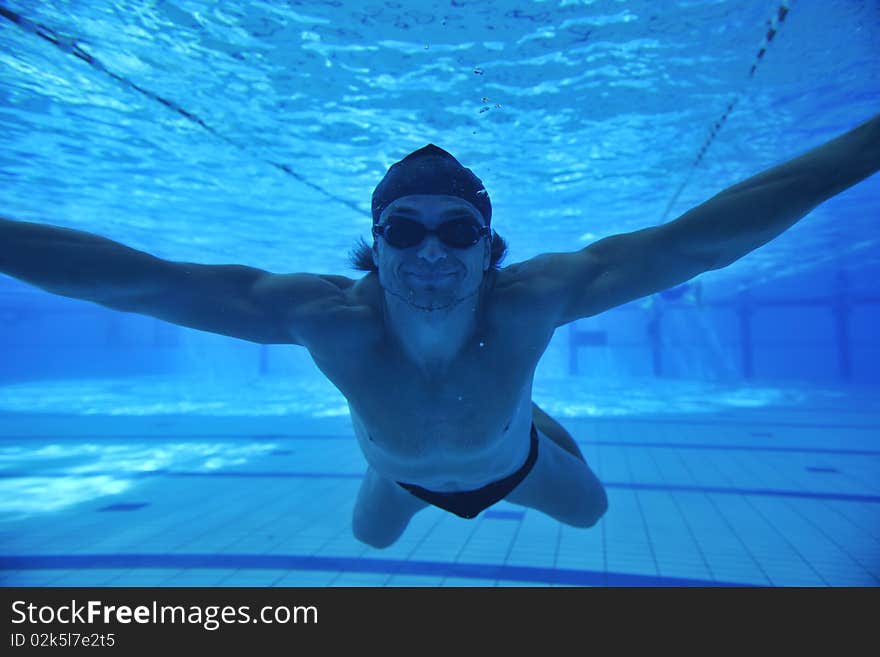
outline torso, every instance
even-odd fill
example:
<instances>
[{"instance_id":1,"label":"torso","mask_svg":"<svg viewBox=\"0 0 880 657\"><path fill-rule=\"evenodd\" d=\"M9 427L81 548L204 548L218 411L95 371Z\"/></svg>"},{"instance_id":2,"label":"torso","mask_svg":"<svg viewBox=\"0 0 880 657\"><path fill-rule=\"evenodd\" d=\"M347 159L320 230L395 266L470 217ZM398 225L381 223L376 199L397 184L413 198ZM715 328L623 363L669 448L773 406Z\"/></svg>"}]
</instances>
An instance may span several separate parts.
<instances>
[{"instance_id":1,"label":"torso","mask_svg":"<svg viewBox=\"0 0 880 657\"><path fill-rule=\"evenodd\" d=\"M440 374L426 373L395 348L383 324L380 289L374 275L368 275L344 291L329 313L326 306L308 316L305 344L317 365L348 400L355 433L368 464L380 475L391 480L412 483L437 491L471 490L513 473L525 461L529 447L532 382L535 368L553 333L553 322L540 320L540 300L513 279L498 273L477 332Z\"/></svg>"}]
</instances>

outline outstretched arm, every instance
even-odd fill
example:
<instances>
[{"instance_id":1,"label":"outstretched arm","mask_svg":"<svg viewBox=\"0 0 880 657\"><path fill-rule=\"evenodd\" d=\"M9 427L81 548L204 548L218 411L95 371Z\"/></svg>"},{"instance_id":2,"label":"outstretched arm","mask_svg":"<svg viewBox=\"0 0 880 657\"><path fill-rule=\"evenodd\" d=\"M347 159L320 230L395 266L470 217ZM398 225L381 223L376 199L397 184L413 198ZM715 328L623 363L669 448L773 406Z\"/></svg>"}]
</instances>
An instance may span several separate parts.
<instances>
[{"instance_id":1,"label":"outstretched arm","mask_svg":"<svg viewBox=\"0 0 880 657\"><path fill-rule=\"evenodd\" d=\"M576 253L543 255L528 263L528 269L542 278L547 286L560 293L559 325L585 317L676 285L708 270L723 268L781 234L821 203L880 170L880 114L848 132L792 160L763 172L727 189L673 221L663 225L602 239Z\"/></svg>"},{"instance_id":2,"label":"outstretched arm","mask_svg":"<svg viewBox=\"0 0 880 657\"><path fill-rule=\"evenodd\" d=\"M713 270L725 267L781 234L820 204L880 170L880 114L848 132L792 160L770 169L729 188L676 220L679 236L686 241L688 249L713 257Z\"/></svg>"},{"instance_id":3,"label":"outstretched arm","mask_svg":"<svg viewBox=\"0 0 880 657\"><path fill-rule=\"evenodd\" d=\"M0 219L0 271L55 294L91 301L112 309L149 315L172 323L261 343L302 343L297 333L298 318L310 304L338 296L351 281L342 277L301 274L277 275L258 269L237 265L207 265L167 261L90 233L48 225Z\"/></svg>"}]
</instances>

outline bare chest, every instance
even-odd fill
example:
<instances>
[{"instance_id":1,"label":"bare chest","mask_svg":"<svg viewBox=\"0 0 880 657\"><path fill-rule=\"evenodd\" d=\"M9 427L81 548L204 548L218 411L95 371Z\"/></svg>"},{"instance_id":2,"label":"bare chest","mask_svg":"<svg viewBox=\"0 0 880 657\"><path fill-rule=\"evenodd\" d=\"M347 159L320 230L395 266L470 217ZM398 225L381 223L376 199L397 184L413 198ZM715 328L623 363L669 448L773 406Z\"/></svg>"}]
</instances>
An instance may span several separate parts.
<instances>
[{"instance_id":1,"label":"bare chest","mask_svg":"<svg viewBox=\"0 0 880 657\"><path fill-rule=\"evenodd\" d=\"M353 306L368 311L325 322L327 330L315 330L307 346L316 364L348 400L355 432L366 459L375 470L387 478L439 489L475 487L511 472L521 465L528 451L531 414L531 390L535 368L553 333L553 321L544 312L544 302L513 287L498 285L472 336L455 345L454 354L437 367L415 362L420 351L405 353L399 340L390 336L379 306L369 299Z\"/></svg>"},{"instance_id":2,"label":"bare chest","mask_svg":"<svg viewBox=\"0 0 880 657\"><path fill-rule=\"evenodd\" d=\"M535 367L550 337L518 335L508 337L491 334L473 338L446 367L427 373L385 343L360 352L347 365L337 362L316 362L348 399L354 427L367 460L386 476L409 481L425 481L454 472L466 479L469 471L475 474L507 469L526 450L531 406L531 388Z\"/></svg>"}]
</instances>

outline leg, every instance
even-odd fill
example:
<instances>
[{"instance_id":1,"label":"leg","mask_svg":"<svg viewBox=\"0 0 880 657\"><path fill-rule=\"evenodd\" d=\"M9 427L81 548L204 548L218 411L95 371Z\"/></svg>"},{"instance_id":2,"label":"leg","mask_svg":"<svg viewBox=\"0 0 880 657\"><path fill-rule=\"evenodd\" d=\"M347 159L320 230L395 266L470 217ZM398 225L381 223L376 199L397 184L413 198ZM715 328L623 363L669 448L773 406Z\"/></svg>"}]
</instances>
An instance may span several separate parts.
<instances>
[{"instance_id":1,"label":"leg","mask_svg":"<svg viewBox=\"0 0 880 657\"><path fill-rule=\"evenodd\" d=\"M582 457L578 458L544 433L539 429L539 449L537 462L526 478L505 499L510 502L538 510L566 524L578 527L592 527L604 515L608 505L604 488Z\"/></svg>"},{"instance_id":2,"label":"leg","mask_svg":"<svg viewBox=\"0 0 880 657\"><path fill-rule=\"evenodd\" d=\"M548 438L580 460L586 462L581 452L572 436L554 419L548 415L532 401L533 421L538 431L542 433Z\"/></svg>"},{"instance_id":3,"label":"leg","mask_svg":"<svg viewBox=\"0 0 880 657\"><path fill-rule=\"evenodd\" d=\"M358 540L377 548L384 548L393 544L403 532L414 514L429 505L412 495L393 482L378 475L372 468L368 467L359 491L353 514L353 533Z\"/></svg>"}]
</instances>

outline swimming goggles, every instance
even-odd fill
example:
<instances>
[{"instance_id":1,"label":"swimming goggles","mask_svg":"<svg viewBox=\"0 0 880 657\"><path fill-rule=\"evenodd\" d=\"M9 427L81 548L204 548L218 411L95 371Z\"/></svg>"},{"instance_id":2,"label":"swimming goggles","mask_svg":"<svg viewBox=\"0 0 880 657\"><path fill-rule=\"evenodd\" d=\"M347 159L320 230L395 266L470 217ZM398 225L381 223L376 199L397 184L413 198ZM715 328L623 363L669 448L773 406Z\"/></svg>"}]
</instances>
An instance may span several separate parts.
<instances>
[{"instance_id":1,"label":"swimming goggles","mask_svg":"<svg viewBox=\"0 0 880 657\"><path fill-rule=\"evenodd\" d=\"M373 226L372 232L375 237L382 236L389 245L399 249L410 248L418 245L430 234L436 234L441 242L448 247L461 249L473 246L484 236L491 235L491 229L487 226L482 226L469 219L462 218L452 219L441 224L435 229L429 229L420 222L400 217L392 217L385 224Z\"/></svg>"}]
</instances>

